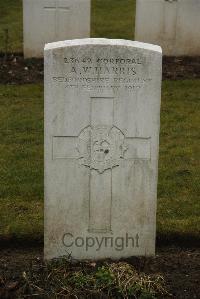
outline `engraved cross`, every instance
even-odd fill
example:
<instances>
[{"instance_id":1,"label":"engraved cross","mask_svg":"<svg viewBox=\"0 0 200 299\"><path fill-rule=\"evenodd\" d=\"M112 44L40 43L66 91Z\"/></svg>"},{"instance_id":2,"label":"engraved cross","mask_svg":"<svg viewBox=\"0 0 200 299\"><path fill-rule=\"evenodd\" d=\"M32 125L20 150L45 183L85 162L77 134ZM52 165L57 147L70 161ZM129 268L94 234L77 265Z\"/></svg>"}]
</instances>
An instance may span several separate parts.
<instances>
[{"instance_id":1,"label":"engraved cross","mask_svg":"<svg viewBox=\"0 0 200 299\"><path fill-rule=\"evenodd\" d=\"M177 0L165 0L163 7L163 15L162 36L161 36L165 41L166 39L168 44L170 40L172 43L176 38L177 19L178 14L178 10L179 2L178 4Z\"/></svg>"},{"instance_id":2,"label":"engraved cross","mask_svg":"<svg viewBox=\"0 0 200 299\"><path fill-rule=\"evenodd\" d=\"M124 161L131 160L143 160L147 162L150 160L151 150L151 137L129 137L124 135L123 129L115 127L115 109L116 99L112 97L94 97L90 99L90 122L87 127L82 129L79 136L53 136L53 159L73 159L75 164L79 161L80 166L88 168L89 190L88 199L89 197L89 225L88 230L92 233L107 233L112 231L112 210L113 188L113 173L114 169L121 166Z\"/></svg>"},{"instance_id":3,"label":"engraved cross","mask_svg":"<svg viewBox=\"0 0 200 299\"><path fill-rule=\"evenodd\" d=\"M55 4L49 5L49 4L44 6L44 10L49 11L54 11L55 17L55 33L56 37L58 37L59 31L59 15L60 11L67 12L70 10L69 6L65 6L65 4L60 4L60 1L59 0L55 0L54 3Z\"/></svg>"}]
</instances>

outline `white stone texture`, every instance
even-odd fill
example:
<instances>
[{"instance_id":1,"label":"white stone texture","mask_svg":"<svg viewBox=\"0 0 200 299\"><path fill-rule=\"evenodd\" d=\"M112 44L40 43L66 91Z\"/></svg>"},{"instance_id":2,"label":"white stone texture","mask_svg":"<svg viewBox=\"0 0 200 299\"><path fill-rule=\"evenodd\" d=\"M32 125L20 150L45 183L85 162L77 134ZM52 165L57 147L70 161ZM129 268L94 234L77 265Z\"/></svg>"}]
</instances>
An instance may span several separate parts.
<instances>
[{"instance_id":1,"label":"white stone texture","mask_svg":"<svg viewBox=\"0 0 200 299\"><path fill-rule=\"evenodd\" d=\"M90 37L90 0L23 0L23 19L24 41L24 54L25 58L32 57L43 57L44 47L46 43L49 43L64 40L78 38L86 38Z\"/></svg>"},{"instance_id":2,"label":"white stone texture","mask_svg":"<svg viewBox=\"0 0 200 299\"><path fill-rule=\"evenodd\" d=\"M145 256L154 255L155 249L157 183L159 136L162 56L160 47L148 44L122 40L96 39L81 39L76 40L47 44L45 48L45 258L49 259L69 254L76 259L95 259L110 258L115 259L132 256Z\"/></svg>"},{"instance_id":3,"label":"white stone texture","mask_svg":"<svg viewBox=\"0 0 200 299\"><path fill-rule=\"evenodd\" d=\"M196 56L200 55L200 0L137 0L136 5L135 37L135 40L160 45L163 50L163 54L169 56Z\"/></svg>"}]
</instances>

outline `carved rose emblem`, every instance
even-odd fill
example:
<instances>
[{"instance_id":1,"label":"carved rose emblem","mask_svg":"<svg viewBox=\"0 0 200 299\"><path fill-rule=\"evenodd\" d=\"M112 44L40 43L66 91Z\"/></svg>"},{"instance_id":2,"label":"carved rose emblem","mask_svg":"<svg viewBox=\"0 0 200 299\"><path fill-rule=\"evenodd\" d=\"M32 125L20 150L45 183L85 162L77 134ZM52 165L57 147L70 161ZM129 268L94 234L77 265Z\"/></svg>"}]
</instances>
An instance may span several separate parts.
<instances>
[{"instance_id":1,"label":"carved rose emblem","mask_svg":"<svg viewBox=\"0 0 200 299\"><path fill-rule=\"evenodd\" d=\"M114 167L119 166L120 160L124 157L124 153L127 149L124 143L125 137L121 130L114 126L110 127L104 126L93 127L89 126L82 130L78 138L78 142L77 149L79 153L79 158L80 164L96 170L100 173L102 173L107 169L111 169Z\"/></svg>"}]
</instances>

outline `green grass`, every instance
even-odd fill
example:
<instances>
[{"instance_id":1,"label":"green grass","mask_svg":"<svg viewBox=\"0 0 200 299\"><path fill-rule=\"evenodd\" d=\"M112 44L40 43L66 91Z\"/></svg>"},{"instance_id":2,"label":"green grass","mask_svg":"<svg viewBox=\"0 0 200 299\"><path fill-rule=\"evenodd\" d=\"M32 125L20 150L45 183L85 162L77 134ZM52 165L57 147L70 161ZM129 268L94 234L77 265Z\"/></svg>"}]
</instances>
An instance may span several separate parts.
<instances>
[{"instance_id":1,"label":"green grass","mask_svg":"<svg viewBox=\"0 0 200 299\"><path fill-rule=\"evenodd\" d=\"M126 39L133 40L134 38L135 14L135 0L92 0L92 28L91 37L98 37Z\"/></svg>"},{"instance_id":2,"label":"green grass","mask_svg":"<svg viewBox=\"0 0 200 299\"><path fill-rule=\"evenodd\" d=\"M182 235L189 234L199 236L200 214L200 162L199 157L200 147L199 124L200 96L200 80L170 81L164 82L162 98L161 123L160 149L159 172L158 197L158 232L169 235L175 233Z\"/></svg>"},{"instance_id":3,"label":"green grass","mask_svg":"<svg viewBox=\"0 0 200 299\"><path fill-rule=\"evenodd\" d=\"M0 153L1 151L0 160L0 211L0 234L8 237L16 234L19 238L24 235L29 234L33 235L38 239L38 234L42 235L43 225L43 141L43 109L42 86L32 85L24 86L0 86Z\"/></svg>"},{"instance_id":4,"label":"green grass","mask_svg":"<svg viewBox=\"0 0 200 299\"><path fill-rule=\"evenodd\" d=\"M135 0L92 0L91 19L91 37L119 38L130 39L132 40L134 37L134 29L135 7ZM8 52L23 52L23 41L22 0L0 0L0 52L5 52L7 47ZM7 37L6 30L8 30L8 42L6 42Z\"/></svg>"},{"instance_id":5,"label":"green grass","mask_svg":"<svg viewBox=\"0 0 200 299\"><path fill-rule=\"evenodd\" d=\"M42 85L0 86L0 168L0 235L7 237L15 236L20 237L29 236L33 239L42 238L43 232L43 89ZM200 167L198 163L199 155L199 133L200 80L186 80L182 81L165 81L163 85L161 119L160 151L159 168L157 229L159 235L168 236L175 234L193 236L198 236L198 228L200 224L200 203L199 199L200 191Z\"/></svg>"},{"instance_id":6,"label":"green grass","mask_svg":"<svg viewBox=\"0 0 200 299\"><path fill-rule=\"evenodd\" d=\"M8 52L22 52L23 46L22 48L23 32L23 21L22 4L22 0L1 0L0 3L0 52L6 52L6 46ZM6 43L7 36L6 38L6 36L6 30L8 33L8 39Z\"/></svg>"}]
</instances>

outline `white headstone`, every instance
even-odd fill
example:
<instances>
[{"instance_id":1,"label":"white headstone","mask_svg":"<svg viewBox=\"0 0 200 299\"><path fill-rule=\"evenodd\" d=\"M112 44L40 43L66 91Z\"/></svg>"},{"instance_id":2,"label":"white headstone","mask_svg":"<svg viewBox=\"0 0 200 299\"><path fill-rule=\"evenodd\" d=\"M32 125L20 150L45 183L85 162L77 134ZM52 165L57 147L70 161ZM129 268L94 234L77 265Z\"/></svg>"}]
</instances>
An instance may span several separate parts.
<instances>
[{"instance_id":1,"label":"white headstone","mask_svg":"<svg viewBox=\"0 0 200 299\"><path fill-rule=\"evenodd\" d=\"M25 58L32 57L43 57L44 45L48 43L64 40L78 38L86 38L90 37L90 5L91 0L23 0L23 11L24 45L24 54Z\"/></svg>"},{"instance_id":2,"label":"white headstone","mask_svg":"<svg viewBox=\"0 0 200 299\"><path fill-rule=\"evenodd\" d=\"M70 254L77 259L90 259L111 258L116 259L122 257L145 255L153 255L155 251L157 173L159 142L160 102L161 92L161 72L162 56L160 47L136 42L121 40L95 39L83 39L49 44L45 46L45 257L48 259Z\"/></svg>"},{"instance_id":3,"label":"white headstone","mask_svg":"<svg viewBox=\"0 0 200 299\"><path fill-rule=\"evenodd\" d=\"M163 54L170 56L177 56L186 55L191 56L200 55L200 0L137 0L136 5L135 39L142 42L147 42L159 45L163 48Z\"/></svg>"}]
</instances>

